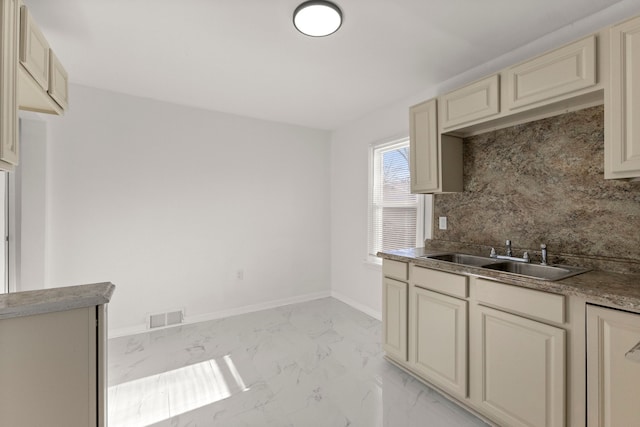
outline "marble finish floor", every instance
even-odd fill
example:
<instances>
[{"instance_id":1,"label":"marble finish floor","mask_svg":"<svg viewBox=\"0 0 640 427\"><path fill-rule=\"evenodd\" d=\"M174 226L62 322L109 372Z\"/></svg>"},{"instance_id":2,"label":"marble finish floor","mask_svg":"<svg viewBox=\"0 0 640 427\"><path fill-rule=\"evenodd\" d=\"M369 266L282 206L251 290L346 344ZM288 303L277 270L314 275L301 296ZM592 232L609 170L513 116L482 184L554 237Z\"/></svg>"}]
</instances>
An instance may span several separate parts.
<instances>
[{"instance_id":1,"label":"marble finish floor","mask_svg":"<svg viewBox=\"0 0 640 427\"><path fill-rule=\"evenodd\" d=\"M132 336L110 339L109 344L109 427L153 426L158 427L260 426L285 427L360 427L407 427L414 426L447 427L486 426L483 422L383 359L381 344L381 322L333 298L325 298L308 302L222 319L160 330Z\"/></svg>"}]
</instances>

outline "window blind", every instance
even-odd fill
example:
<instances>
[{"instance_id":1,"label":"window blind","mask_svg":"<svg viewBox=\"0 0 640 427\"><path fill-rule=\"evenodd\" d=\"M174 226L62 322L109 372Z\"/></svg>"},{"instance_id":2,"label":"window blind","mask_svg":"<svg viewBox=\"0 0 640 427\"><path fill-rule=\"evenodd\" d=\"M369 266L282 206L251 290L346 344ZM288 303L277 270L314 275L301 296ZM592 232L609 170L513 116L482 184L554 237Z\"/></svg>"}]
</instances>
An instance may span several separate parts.
<instances>
[{"instance_id":1,"label":"window blind","mask_svg":"<svg viewBox=\"0 0 640 427\"><path fill-rule=\"evenodd\" d=\"M374 256L379 251L415 247L418 211L418 203L417 196L410 193L409 152L409 140L404 140L386 144L371 146L371 166L369 208L369 255Z\"/></svg>"}]
</instances>

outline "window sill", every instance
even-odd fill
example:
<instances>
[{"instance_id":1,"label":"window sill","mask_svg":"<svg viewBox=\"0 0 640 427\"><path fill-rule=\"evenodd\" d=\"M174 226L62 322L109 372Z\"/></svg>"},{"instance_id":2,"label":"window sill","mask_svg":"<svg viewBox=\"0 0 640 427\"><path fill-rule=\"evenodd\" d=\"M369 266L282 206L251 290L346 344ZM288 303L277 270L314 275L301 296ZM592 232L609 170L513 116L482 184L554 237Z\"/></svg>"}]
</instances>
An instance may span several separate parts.
<instances>
[{"instance_id":1,"label":"window sill","mask_svg":"<svg viewBox=\"0 0 640 427\"><path fill-rule=\"evenodd\" d=\"M377 257L373 257L369 256L363 261L363 263L366 268L378 271L382 271L382 259L381 259Z\"/></svg>"}]
</instances>

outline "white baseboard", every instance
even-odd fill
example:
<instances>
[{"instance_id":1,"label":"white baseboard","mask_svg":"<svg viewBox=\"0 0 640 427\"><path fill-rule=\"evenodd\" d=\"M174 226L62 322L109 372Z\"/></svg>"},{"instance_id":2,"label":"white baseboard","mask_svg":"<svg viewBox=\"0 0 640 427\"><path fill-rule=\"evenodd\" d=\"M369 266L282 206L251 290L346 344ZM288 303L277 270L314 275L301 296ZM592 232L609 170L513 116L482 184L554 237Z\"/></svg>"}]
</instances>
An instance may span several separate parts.
<instances>
[{"instance_id":1,"label":"white baseboard","mask_svg":"<svg viewBox=\"0 0 640 427\"><path fill-rule=\"evenodd\" d=\"M254 312L313 300L332 296L332 292L328 291L319 292L308 294L277 300L225 310L189 316L185 315L183 323L177 325L167 326L172 327L212 320ZM119 328L109 330L108 335L110 339L142 333L150 331L144 324L129 327ZM152 330L156 331L165 328L155 328ZM342 301L348 304L353 305L346 301Z\"/></svg>"},{"instance_id":2,"label":"white baseboard","mask_svg":"<svg viewBox=\"0 0 640 427\"><path fill-rule=\"evenodd\" d=\"M335 298L356 309L363 312L368 315L378 320L382 320L382 313L373 309L354 300L338 292L331 290L331 297Z\"/></svg>"}]
</instances>

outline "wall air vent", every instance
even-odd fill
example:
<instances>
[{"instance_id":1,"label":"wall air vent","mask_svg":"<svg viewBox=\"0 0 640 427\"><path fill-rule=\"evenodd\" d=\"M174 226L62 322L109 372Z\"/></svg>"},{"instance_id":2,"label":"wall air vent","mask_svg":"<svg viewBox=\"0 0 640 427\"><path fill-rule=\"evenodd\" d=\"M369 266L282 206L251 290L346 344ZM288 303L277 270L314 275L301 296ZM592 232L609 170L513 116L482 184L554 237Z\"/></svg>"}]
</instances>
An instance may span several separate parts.
<instances>
[{"instance_id":1,"label":"wall air vent","mask_svg":"<svg viewBox=\"0 0 640 427\"><path fill-rule=\"evenodd\" d=\"M184 319L184 315L183 310L176 310L162 313L152 314L148 316L148 329L161 328L167 326L177 325L183 323Z\"/></svg>"}]
</instances>

